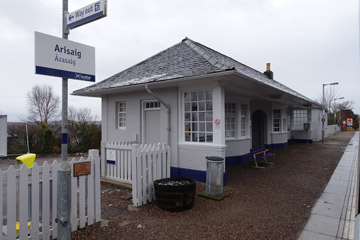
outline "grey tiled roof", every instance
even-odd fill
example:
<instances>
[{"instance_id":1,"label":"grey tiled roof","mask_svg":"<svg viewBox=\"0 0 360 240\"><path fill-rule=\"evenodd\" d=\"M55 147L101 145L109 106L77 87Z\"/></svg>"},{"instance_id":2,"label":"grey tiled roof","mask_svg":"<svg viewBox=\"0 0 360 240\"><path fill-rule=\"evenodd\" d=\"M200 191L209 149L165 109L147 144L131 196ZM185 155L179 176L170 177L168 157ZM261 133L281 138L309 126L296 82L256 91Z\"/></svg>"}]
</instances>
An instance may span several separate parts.
<instances>
[{"instance_id":1,"label":"grey tiled roof","mask_svg":"<svg viewBox=\"0 0 360 240\"><path fill-rule=\"evenodd\" d=\"M166 81L182 78L200 76L212 73L223 72L229 70L233 70L254 80L262 83L308 101L313 102L313 101L280 83L272 79L270 79L262 73L214 50L192 40L185 38L183 41L135 65L112 76L100 82L73 92L76 94L86 95L86 93L101 91L107 89L117 88L122 87L153 82Z\"/></svg>"}]
</instances>

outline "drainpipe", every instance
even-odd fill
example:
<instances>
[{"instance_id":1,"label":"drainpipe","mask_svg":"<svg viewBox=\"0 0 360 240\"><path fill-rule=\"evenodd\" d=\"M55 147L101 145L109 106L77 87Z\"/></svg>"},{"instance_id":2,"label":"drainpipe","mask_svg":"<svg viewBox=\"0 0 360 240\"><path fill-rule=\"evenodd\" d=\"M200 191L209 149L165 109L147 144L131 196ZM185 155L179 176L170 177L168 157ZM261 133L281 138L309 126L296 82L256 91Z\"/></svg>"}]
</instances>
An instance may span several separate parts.
<instances>
[{"instance_id":1,"label":"drainpipe","mask_svg":"<svg viewBox=\"0 0 360 240\"><path fill-rule=\"evenodd\" d=\"M170 116L171 114L170 105L166 103L150 89L149 90L148 84L145 84L145 90L151 95L158 100L161 104L165 106L167 110L168 121L167 126L167 143L170 147L170 134L171 130L170 123Z\"/></svg>"}]
</instances>

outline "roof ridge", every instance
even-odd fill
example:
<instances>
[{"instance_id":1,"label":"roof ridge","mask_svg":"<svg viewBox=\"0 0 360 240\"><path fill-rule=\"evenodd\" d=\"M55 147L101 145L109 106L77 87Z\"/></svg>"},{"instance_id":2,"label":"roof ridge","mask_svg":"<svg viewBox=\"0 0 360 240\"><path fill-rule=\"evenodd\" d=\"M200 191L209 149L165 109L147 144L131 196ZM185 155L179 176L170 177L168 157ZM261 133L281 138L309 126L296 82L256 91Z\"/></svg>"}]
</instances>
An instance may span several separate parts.
<instances>
[{"instance_id":1,"label":"roof ridge","mask_svg":"<svg viewBox=\"0 0 360 240\"><path fill-rule=\"evenodd\" d=\"M198 43L192 40L187 37L181 41L183 42L200 55L211 64L216 67L222 70L227 70L232 69L235 67L231 67L219 62L215 57L210 56L203 51L201 49L197 44L200 44ZM204 46L201 44L199 45L201 45Z\"/></svg>"}]
</instances>

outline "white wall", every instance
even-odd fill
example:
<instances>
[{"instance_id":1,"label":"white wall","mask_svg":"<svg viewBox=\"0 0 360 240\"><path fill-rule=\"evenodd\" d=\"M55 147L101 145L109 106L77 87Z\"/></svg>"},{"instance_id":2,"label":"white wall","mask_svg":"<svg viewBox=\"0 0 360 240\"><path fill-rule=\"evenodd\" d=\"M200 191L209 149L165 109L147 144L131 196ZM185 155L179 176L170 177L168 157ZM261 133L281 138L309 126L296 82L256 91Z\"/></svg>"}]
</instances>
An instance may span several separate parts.
<instances>
[{"instance_id":1,"label":"white wall","mask_svg":"<svg viewBox=\"0 0 360 240\"><path fill-rule=\"evenodd\" d=\"M7 156L7 116L5 115L1 115L0 118L0 156Z\"/></svg>"},{"instance_id":2,"label":"white wall","mask_svg":"<svg viewBox=\"0 0 360 240\"><path fill-rule=\"evenodd\" d=\"M252 140L251 138L247 138L247 139L234 140L230 140L226 141L226 157L235 156L239 156L244 155L250 152L250 150L252 147Z\"/></svg>"},{"instance_id":3,"label":"white wall","mask_svg":"<svg viewBox=\"0 0 360 240\"><path fill-rule=\"evenodd\" d=\"M310 135L313 141L321 141L322 139L322 121L321 123L322 115L322 110L318 109L312 109L311 112L311 135ZM325 124L327 125L327 120L326 118Z\"/></svg>"},{"instance_id":4,"label":"white wall","mask_svg":"<svg viewBox=\"0 0 360 240\"><path fill-rule=\"evenodd\" d=\"M340 131L340 127L335 124L334 125L330 125L326 126L325 131L325 138L332 135L333 134L339 131Z\"/></svg>"},{"instance_id":5,"label":"white wall","mask_svg":"<svg viewBox=\"0 0 360 240\"><path fill-rule=\"evenodd\" d=\"M142 131L142 110L141 105L143 100L157 100L148 93L145 90L131 93L126 93L109 95L102 98L102 141L110 142L134 140L138 140L141 144ZM177 88L170 88L172 89L160 90L153 90L153 92L159 96L163 101L171 106L171 136L170 143L172 158L171 156L172 161L176 162L177 158L178 125L178 92ZM126 101L126 127L122 129L116 129L116 103L121 101ZM161 104L160 115L160 142L167 142L167 132L168 116L166 107Z\"/></svg>"}]
</instances>

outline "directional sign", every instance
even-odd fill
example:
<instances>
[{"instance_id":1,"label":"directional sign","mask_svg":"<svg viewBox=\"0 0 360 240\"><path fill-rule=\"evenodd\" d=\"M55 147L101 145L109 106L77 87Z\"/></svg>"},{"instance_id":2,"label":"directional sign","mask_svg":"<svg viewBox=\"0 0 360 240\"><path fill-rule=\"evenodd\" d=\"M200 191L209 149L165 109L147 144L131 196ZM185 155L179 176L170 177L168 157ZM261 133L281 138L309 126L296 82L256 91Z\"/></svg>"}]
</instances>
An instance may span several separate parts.
<instances>
[{"instance_id":1,"label":"directional sign","mask_svg":"<svg viewBox=\"0 0 360 240\"><path fill-rule=\"evenodd\" d=\"M82 44L64 39L37 32L35 32L35 73L44 75L88 81L95 82L95 48L93 47Z\"/></svg>"},{"instance_id":2,"label":"directional sign","mask_svg":"<svg viewBox=\"0 0 360 240\"><path fill-rule=\"evenodd\" d=\"M66 18L67 22L67 28L72 29L88 23L94 21L98 19L106 16L106 1L104 0L100 0L82 8L75 11L67 14Z\"/></svg>"}]
</instances>

